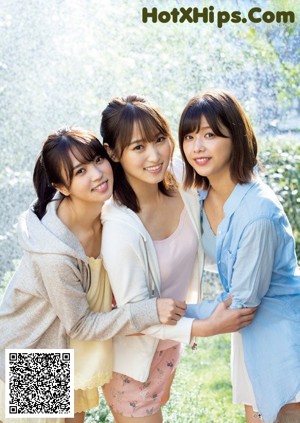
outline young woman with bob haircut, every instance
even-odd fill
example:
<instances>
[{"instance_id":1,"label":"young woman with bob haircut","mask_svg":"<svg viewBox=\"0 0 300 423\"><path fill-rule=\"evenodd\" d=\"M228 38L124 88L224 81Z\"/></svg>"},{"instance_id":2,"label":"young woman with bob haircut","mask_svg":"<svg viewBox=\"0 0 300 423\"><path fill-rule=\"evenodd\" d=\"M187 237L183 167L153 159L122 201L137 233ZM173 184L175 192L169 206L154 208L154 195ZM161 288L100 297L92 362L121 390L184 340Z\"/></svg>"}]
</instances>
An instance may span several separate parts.
<instances>
[{"instance_id":1,"label":"young woman with bob haircut","mask_svg":"<svg viewBox=\"0 0 300 423\"><path fill-rule=\"evenodd\" d=\"M179 143L185 166L185 189L197 188L199 193L202 241L206 256L217 265L219 275L224 291L215 301L210 302L210 310L232 294L233 298L230 308L239 309L258 306L258 310L252 324L232 335L232 371L233 401L245 405L247 423L253 423L261 418L267 423L292 423L300 420L300 273L295 252L295 243L291 228L282 206L271 189L258 176L257 143L253 129L242 107L233 95L223 90L205 92L190 99L183 111L179 126ZM186 315L192 317L205 317L197 305L189 306Z\"/></svg>"}]
</instances>

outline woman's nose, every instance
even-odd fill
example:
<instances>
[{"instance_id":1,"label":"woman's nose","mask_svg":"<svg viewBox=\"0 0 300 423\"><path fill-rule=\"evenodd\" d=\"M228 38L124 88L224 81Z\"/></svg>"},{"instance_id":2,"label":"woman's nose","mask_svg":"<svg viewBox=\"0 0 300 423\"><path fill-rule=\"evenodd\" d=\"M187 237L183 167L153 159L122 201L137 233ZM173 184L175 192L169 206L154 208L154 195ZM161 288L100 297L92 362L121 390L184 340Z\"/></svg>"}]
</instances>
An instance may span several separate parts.
<instances>
[{"instance_id":1,"label":"woman's nose","mask_svg":"<svg viewBox=\"0 0 300 423\"><path fill-rule=\"evenodd\" d=\"M160 156L159 150L156 144L154 143L149 143L149 153L148 158L149 160L154 162L158 161L158 160Z\"/></svg>"},{"instance_id":2,"label":"woman's nose","mask_svg":"<svg viewBox=\"0 0 300 423\"><path fill-rule=\"evenodd\" d=\"M194 139L194 143L193 148L194 146L194 151L197 152L203 150L204 146L204 144L202 140L200 135L198 134L197 134Z\"/></svg>"},{"instance_id":3,"label":"woman's nose","mask_svg":"<svg viewBox=\"0 0 300 423\"><path fill-rule=\"evenodd\" d=\"M101 178L103 173L101 168L102 167L98 165L100 164L97 164L93 163L92 166L92 177L93 179L97 179Z\"/></svg>"}]
</instances>

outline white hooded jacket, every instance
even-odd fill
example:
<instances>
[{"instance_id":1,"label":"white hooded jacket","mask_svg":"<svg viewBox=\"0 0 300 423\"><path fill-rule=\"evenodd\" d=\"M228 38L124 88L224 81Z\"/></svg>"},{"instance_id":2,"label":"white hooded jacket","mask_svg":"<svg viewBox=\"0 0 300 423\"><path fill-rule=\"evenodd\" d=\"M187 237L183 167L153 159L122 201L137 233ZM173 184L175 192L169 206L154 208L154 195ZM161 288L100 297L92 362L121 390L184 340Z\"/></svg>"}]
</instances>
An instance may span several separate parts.
<instances>
[{"instance_id":1,"label":"white hooded jacket","mask_svg":"<svg viewBox=\"0 0 300 423\"><path fill-rule=\"evenodd\" d=\"M118 307L130 303L135 303L148 298L160 296L160 274L156 251L152 239L139 218L134 212L125 206L121 206L111 201L103 206L102 215L103 226L102 243L102 253L104 264L109 276L112 288ZM170 339L188 344L191 340L191 330L193 319L183 317L175 326L165 325L155 325L143 331L144 336L117 336L113 339L114 351L114 360L113 371L125 374L141 382L146 382L151 364L159 339ZM189 286L187 298L187 302L200 302L200 285L204 262L204 254L200 239L199 203L196 191L186 192L180 189L180 193L193 224L199 243L198 254L193 273Z\"/></svg>"}]
</instances>

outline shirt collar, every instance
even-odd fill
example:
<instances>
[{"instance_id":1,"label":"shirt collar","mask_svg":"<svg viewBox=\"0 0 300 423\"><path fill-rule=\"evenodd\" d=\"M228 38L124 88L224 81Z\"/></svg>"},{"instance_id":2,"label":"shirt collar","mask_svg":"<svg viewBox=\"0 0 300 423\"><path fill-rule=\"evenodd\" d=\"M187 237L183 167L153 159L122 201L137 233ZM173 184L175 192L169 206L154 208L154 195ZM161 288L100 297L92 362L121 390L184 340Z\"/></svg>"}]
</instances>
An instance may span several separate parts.
<instances>
[{"instance_id":1,"label":"shirt collar","mask_svg":"<svg viewBox=\"0 0 300 423\"><path fill-rule=\"evenodd\" d=\"M224 205L224 213L226 217L230 216L231 214L235 212L235 211L246 194L257 182L258 181L252 181L252 182L244 184L240 184L240 183L237 184L227 200ZM207 190L200 190L198 191L198 195L199 201L204 201L206 198L208 194L209 189Z\"/></svg>"},{"instance_id":2,"label":"shirt collar","mask_svg":"<svg viewBox=\"0 0 300 423\"><path fill-rule=\"evenodd\" d=\"M224 213L226 217L228 217L235 212L242 200L250 189L258 182L252 181L252 182L244 184L242 184L238 183L227 200L224 205Z\"/></svg>"}]
</instances>

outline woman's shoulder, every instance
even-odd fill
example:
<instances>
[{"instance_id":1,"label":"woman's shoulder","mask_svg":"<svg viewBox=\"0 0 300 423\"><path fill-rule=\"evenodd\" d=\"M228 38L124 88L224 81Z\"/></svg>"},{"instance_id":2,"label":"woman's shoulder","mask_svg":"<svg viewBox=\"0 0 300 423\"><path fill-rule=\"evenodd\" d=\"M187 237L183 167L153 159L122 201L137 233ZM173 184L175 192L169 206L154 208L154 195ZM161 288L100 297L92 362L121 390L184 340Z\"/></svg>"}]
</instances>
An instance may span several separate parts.
<instances>
[{"instance_id":1,"label":"woman's shoulder","mask_svg":"<svg viewBox=\"0 0 300 423\"><path fill-rule=\"evenodd\" d=\"M234 214L236 218L244 222L251 222L262 219L272 220L274 221L280 218L284 215L284 210L279 200L273 190L264 182L258 179L248 184L240 185L239 188L240 197L237 201L235 212Z\"/></svg>"},{"instance_id":2,"label":"woman's shoulder","mask_svg":"<svg viewBox=\"0 0 300 423\"><path fill-rule=\"evenodd\" d=\"M48 266L56 269L60 264L69 263L77 263L78 260L87 261L83 248L77 238L60 220L56 214L54 217L52 212L48 211L42 219L39 219L31 207L20 216L18 224L18 237L19 243L23 250L27 262L30 261L36 266ZM51 205L53 208L57 205Z\"/></svg>"},{"instance_id":3,"label":"woman's shoulder","mask_svg":"<svg viewBox=\"0 0 300 423\"><path fill-rule=\"evenodd\" d=\"M103 237L102 242L106 243L106 239L110 244L112 239L117 239L120 243L124 242L139 243L140 239L149 240L149 234L137 214L127 207L119 204L112 200L108 200L102 208L101 219L103 226Z\"/></svg>"},{"instance_id":4,"label":"woman's shoulder","mask_svg":"<svg viewBox=\"0 0 300 423\"><path fill-rule=\"evenodd\" d=\"M248 193L245 197L247 203L247 207L250 207L254 211L261 212L265 212L269 211L271 212L278 211L282 211L283 209L282 205L279 200L274 191L266 183L259 179L253 182L251 189L249 189Z\"/></svg>"},{"instance_id":5,"label":"woman's shoulder","mask_svg":"<svg viewBox=\"0 0 300 423\"><path fill-rule=\"evenodd\" d=\"M126 206L118 203L111 198L110 200L106 201L102 208L101 213L101 220L103 224L110 222L114 222L114 224L125 224L134 225L134 222L138 222L138 218L136 214L130 209Z\"/></svg>"}]
</instances>

